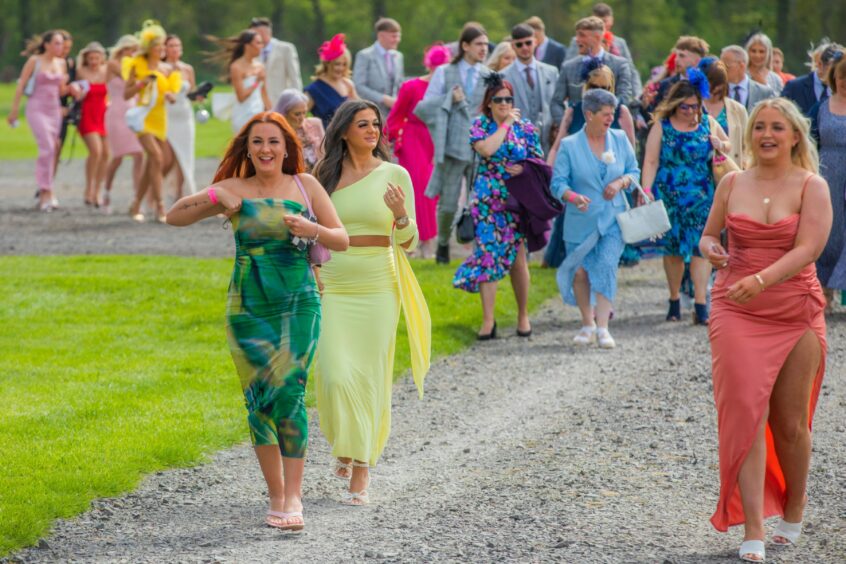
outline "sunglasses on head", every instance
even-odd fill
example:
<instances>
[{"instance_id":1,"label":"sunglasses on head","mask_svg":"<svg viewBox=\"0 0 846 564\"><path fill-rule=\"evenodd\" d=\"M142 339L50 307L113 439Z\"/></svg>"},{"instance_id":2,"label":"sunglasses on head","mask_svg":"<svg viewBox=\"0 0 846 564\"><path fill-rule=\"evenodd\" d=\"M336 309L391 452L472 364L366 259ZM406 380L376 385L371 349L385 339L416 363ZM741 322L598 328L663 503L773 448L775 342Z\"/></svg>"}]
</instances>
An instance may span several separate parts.
<instances>
[{"instance_id":1,"label":"sunglasses on head","mask_svg":"<svg viewBox=\"0 0 846 564\"><path fill-rule=\"evenodd\" d=\"M495 104L513 104L514 98L511 96L494 96L491 101Z\"/></svg>"},{"instance_id":2,"label":"sunglasses on head","mask_svg":"<svg viewBox=\"0 0 846 564\"><path fill-rule=\"evenodd\" d=\"M697 111L701 108L699 104L691 104L681 103L677 108L683 111Z\"/></svg>"},{"instance_id":3,"label":"sunglasses on head","mask_svg":"<svg viewBox=\"0 0 846 564\"><path fill-rule=\"evenodd\" d=\"M607 91L611 90L610 86L602 85L591 84L586 88L591 89L602 89Z\"/></svg>"},{"instance_id":4,"label":"sunglasses on head","mask_svg":"<svg viewBox=\"0 0 846 564\"><path fill-rule=\"evenodd\" d=\"M514 47L519 48L521 48L525 46L531 46L534 40L530 39L529 40L521 41L515 41L514 43Z\"/></svg>"}]
</instances>

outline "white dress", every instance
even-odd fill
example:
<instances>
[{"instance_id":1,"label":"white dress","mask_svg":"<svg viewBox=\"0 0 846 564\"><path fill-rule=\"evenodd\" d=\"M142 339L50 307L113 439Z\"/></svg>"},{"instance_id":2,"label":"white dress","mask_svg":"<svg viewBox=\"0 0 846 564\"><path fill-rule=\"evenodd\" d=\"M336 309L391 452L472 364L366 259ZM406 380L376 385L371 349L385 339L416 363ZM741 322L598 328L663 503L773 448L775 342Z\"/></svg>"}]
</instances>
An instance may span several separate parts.
<instances>
[{"instance_id":1,"label":"white dress","mask_svg":"<svg viewBox=\"0 0 846 564\"><path fill-rule=\"evenodd\" d=\"M232 124L233 132L237 134L244 125L255 115L264 111L264 102L262 97L261 88L257 88L242 102L238 102L236 98L232 111ZM243 87L248 90L254 85L257 79L255 75L247 76L243 81Z\"/></svg>"},{"instance_id":2,"label":"white dress","mask_svg":"<svg viewBox=\"0 0 846 564\"><path fill-rule=\"evenodd\" d=\"M167 139L172 148L184 178L184 186L190 194L196 193L195 168L195 119L192 105L186 94L190 87L189 81L183 81L180 89L173 104L166 104L168 129L167 130Z\"/></svg>"}]
</instances>

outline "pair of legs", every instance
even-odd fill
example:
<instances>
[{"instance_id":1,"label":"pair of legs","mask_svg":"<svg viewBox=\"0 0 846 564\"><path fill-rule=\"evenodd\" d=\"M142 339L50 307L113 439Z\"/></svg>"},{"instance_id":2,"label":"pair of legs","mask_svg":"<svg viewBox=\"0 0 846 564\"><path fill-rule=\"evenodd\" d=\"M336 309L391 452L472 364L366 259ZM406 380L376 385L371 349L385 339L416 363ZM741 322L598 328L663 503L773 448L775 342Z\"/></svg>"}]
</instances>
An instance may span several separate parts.
<instances>
[{"instance_id":1,"label":"pair of legs","mask_svg":"<svg viewBox=\"0 0 846 564\"><path fill-rule=\"evenodd\" d=\"M105 180L105 184L104 205L108 206L110 203L110 195L112 187L117 171L121 164L125 155L112 157L107 166ZM132 159L132 164L133 194L137 195L140 185L141 178L143 173L143 153L132 153L129 155Z\"/></svg>"},{"instance_id":2,"label":"pair of legs","mask_svg":"<svg viewBox=\"0 0 846 564\"><path fill-rule=\"evenodd\" d=\"M357 460L347 457L339 457L338 461L342 464L351 466L339 468L336 472L336 475L341 478L349 478L350 482L348 491L352 493L359 493L367 489L369 482L369 467L367 462ZM362 501L353 499L349 503L353 505L363 505Z\"/></svg>"},{"instance_id":3,"label":"pair of legs","mask_svg":"<svg viewBox=\"0 0 846 564\"><path fill-rule=\"evenodd\" d=\"M523 332L531 330L527 307L530 284L530 275L528 266L526 245L521 242L518 248L517 255L509 270L511 282L518 308L518 329ZM498 282L484 282L479 284L483 313L483 321L479 334L483 335L491 333L495 320L495 302Z\"/></svg>"},{"instance_id":4,"label":"pair of legs","mask_svg":"<svg viewBox=\"0 0 846 564\"><path fill-rule=\"evenodd\" d=\"M283 457L278 445L261 445L254 448L263 475L267 485L270 499L270 510L288 513L302 512L302 483L305 458ZM293 516L286 519L279 519L282 525L303 524L302 516Z\"/></svg>"},{"instance_id":5,"label":"pair of legs","mask_svg":"<svg viewBox=\"0 0 846 564\"><path fill-rule=\"evenodd\" d=\"M690 269L691 276L694 286L694 299L695 303L704 305L707 301L707 287L712 271L712 267L708 261L701 257L695 256L691 258ZM680 289L681 284L684 274L684 259L680 256L667 255L663 257L663 264L668 284L670 299L674 301L679 299Z\"/></svg>"},{"instance_id":6,"label":"pair of legs","mask_svg":"<svg viewBox=\"0 0 846 564\"><path fill-rule=\"evenodd\" d=\"M773 435L775 448L786 483L786 496L784 520L790 523L798 523L802 521L806 498L806 489L811 453L811 437L809 429L809 402L814 379L818 371L821 357L820 342L816 335L808 331L798 342L787 358L774 385L767 410L764 414L752 446L739 471L738 481L745 518L745 540L764 540L764 491L766 460L765 426L768 421Z\"/></svg>"},{"instance_id":7,"label":"pair of legs","mask_svg":"<svg viewBox=\"0 0 846 564\"><path fill-rule=\"evenodd\" d=\"M157 138L153 134L145 133L138 137L146 155L146 162L137 193L130 209L130 215L136 217L140 212L141 204L149 189L159 220L163 221L165 213L162 192L163 171L165 155L165 141Z\"/></svg>"},{"instance_id":8,"label":"pair of legs","mask_svg":"<svg viewBox=\"0 0 846 564\"><path fill-rule=\"evenodd\" d=\"M440 192L431 197L438 197L436 208L437 234L437 247L438 253L435 258L442 262L449 262L449 245L463 184L467 184L468 199L470 190L469 184L471 171L471 163L444 156L444 162L436 165L430 184L440 185Z\"/></svg>"},{"instance_id":9,"label":"pair of legs","mask_svg":"<svg viewBox=\"0 0 846 564\"><path fill-rule=\"evenodd\" d=\"M101 136L97 133L89 133L82 136L88 151L88 155L85 166L86 184L84 199L87 205L99 206L99 192L105 178L110 155L106 137Z\"/></svg>"},{"instance_id":10,"label":"pair of legs","mask_svg":"<svg viewBox=\"0 0 846 564\"><path fill-rule=\"evenodd\" d=\"M171 143L164 143L164 156L163 177L167 177L173 169L175 176L175 199L177 200L183 197L183 189L185 181L184 175L182 169L170 144Z\"/></svg>"},{"instance_id":11,"label":"pair of legs","mask_svg":"<svg viewBox=\"0 0 846 564\"><path fill-rule=\"evenodd\" d=\"M586 271L580 267L575 274L573 282L573 290L576 301L582 317L582 327L590 327L594 325L594 319L599 329L607 329L611 313L613 309L613 305L604 295L597 293L596 298L596 308L592 307L591 302L591 287L589 277Z\"/></svg>"}]
</instances>

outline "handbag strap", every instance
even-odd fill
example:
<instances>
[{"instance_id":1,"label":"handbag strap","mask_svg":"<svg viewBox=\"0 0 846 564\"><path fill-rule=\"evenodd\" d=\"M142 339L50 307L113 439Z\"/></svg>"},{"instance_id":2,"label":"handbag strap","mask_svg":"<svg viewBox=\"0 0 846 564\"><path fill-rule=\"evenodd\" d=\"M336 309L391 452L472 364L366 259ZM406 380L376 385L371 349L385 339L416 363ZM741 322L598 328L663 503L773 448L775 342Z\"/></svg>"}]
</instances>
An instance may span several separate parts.
<instances>
[{"instance_id":1,"label":"handbag strap","mask_svg":"<svg viewBox=\"0 0 846 564\"><path fill-rule=\"evenodd\" d=\"M310 215L313 217L316 217L313 211L310 200L304 187L300 179L299 174L293 175L294 180L298 187L303 197Z\"/></svg>"},{"instance_id":2,"label":"handbag strap","mask_svg":"<svg viewBox=\"0 0 846 564\"><path fill-rule=\"evenodd\" d=\"M644 205L648 205L654 201L654 198L651 199L647 193L643 189L640 185L636 184L635 189L643 196ZM627 211L631 209L631 207L628 201L628 198L624 197L625 206Z\"/></svg>"}]
</instances>

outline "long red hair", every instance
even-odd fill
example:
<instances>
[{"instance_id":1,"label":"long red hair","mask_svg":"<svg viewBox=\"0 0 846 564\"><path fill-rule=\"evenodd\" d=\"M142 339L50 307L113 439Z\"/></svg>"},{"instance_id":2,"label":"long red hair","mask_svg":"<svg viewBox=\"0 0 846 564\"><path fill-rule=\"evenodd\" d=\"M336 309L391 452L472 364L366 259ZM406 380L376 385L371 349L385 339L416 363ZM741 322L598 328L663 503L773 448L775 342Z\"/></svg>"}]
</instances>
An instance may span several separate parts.
<instances>
[{"instance_id":1,"label":"long red hair","mask_svg":"<svg viewBox=\"0 0 846 564\"><path fill-rule=\"evenodd\" d=\"M287 156L282 163L282 172L291 175L303 173L305 169L302 146L297 136L285 118L279 113L268 111L254 115L242 128L230 143L212 181L216 182L230 178L247 178L255 175L256 171L252 161L248 156L249 150L248 142L251 128L255 123L271 123L277 125L280 129L284 138Z\"/></svg>"}]
</instances>

